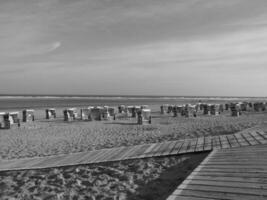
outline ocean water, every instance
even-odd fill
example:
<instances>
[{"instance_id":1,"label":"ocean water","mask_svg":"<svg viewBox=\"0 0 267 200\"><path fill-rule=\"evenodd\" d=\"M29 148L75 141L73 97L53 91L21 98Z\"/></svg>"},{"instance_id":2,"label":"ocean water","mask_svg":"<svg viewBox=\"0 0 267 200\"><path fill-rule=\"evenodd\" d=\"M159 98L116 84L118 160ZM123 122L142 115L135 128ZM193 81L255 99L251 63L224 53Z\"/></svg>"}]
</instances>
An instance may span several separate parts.
<instances>
[{"instance_id":1,"label":"ocean water","mask_svg":"<svg viewBox=\"0 0 267 200\"><path fill-rule=\"evenodd\" d=\"M260 100L267 101L267 98L261 97L202 97L194 96L190 97L176 96L51 96L28 96L20 96L16 95L12 96L2 95L0 98L0 111L9 110L20 110L26 108L40 109L52 107L58 108L71 107L76 107L101 106L106 105L110 106L127 105L150 105L173 104L180 104L204 102L209 103L237 102L240 101L258 101Z\"/></svg>"}]
</instances>

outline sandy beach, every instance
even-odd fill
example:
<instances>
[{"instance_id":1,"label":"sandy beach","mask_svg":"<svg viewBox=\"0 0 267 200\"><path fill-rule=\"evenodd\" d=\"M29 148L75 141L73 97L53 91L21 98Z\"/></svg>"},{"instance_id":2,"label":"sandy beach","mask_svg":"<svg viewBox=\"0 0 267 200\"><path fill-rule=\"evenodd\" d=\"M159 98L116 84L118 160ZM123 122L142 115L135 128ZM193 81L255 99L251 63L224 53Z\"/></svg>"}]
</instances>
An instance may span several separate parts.
<instances>
[{"instance_id":1,"label":"sandy beach","mask_svg":"<svg viewBox=\"0 0 267 200\"><path fill-rule=\"evenodd\" d=\"M173 191L207 155L207 153L199 154L156 158L140 159L94 165L85 165L59 168L36 170L31 170L7 172L0 172L0 177L1 181L0 186L0 199L5 200L20 200L24 199L41 200L65 200L69 199L80 200L123 200L128 199L145 200L159 200L164 199L170 195Z\"/></svg>"},{"instance_id":2,"label":"sandy beach","mask_svg":"<svg viewBox=\"0 0 267 200\"><path fill-rule=\"evenodd\" d=\"M44 109L35 109L37 118L34 122L21 123L20 128L15 125L8 130L2 129L0 133L0 159L15 159L40 156L38 157L79 152L85 152L97 149L170 141L180 139L228 134L232 134L254 126L264 124L266 120L266 112L243 112L240 117L230 117L230 111L226 111L217 116L200 114L196 117L185 118L181 116L175 117L171 114L160 114L160 105L154 105L152 113L152 123L147 125L137 125L137 118L127 118L118 115L117 120L89 121L78 120L64 123L61 113L57 119L44 120ZM157 200L166 199L174 190L206 156L207 153L187 154L179 156L170 156L104 163L35 170L0 172L0 199L13 200L29 199L44 200L86 199L95 200L122 200L126 199L147 200Z\"/></svg>"},{"instance_id":3,"label":"sandy beach","mask_svg":"<svg viewBox=\"0 0 267 200\"><path fill-rule=\"evenodd\" d=\"M137 125L137 118L124 118L108 121L80 121L64 122L62 118L48 120L44 119L44 110L36 110L37 115L41 116L36 121L32 122L22 123L20 128L15 125L9 130L0 130L0 158L4 159L8 159L54 155L88 151L97 149L117 147L167 141L213 135L231 134L263 123L266 119L266 114L263 112L258 113L252 112L245 113L239 117L231 117L229 111L217 116L207 116L199 115L197 118L173 117L172 114L162 116L159 112L159 104L156 110L152 114L152 124L146 125Z\"/></svg>"}]
</instances>

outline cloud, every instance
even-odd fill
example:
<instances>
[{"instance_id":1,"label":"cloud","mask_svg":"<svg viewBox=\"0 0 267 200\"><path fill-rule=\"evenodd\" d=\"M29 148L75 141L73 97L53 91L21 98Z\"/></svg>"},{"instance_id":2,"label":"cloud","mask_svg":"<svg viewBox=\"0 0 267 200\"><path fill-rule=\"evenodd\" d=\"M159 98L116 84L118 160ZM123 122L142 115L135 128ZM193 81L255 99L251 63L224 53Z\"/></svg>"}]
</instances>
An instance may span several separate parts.
<instances>
[{"instance_id":1,"label":"cloud","mask_svg":"<svg viewBox=\"0 0 267 200\"><path fill-rule=\"evenodd\" d=\"M25 44L21 42L22 43L16 43L16 44L12 42L6 44L0 47L1 53L0 51L0 56L4 56L6 58L21 58L31 56L42 55L50 53L56 50L61 46L61 42L57 41L56 42L50 43L40 43L29 42Z\"/></svg>"},{"instance_id":2,"label":"cloud","mask_svg":"<svg viewBox=\"0 0 267 200\"><path fill-rule=\"evenodd\" d=\"M237 59L241 63L249 60L257 64L259 57L261 62L267 62L266 53L267 55L267 28L262 28L255 30L246 30L210 37L209 38L193 39L189 41L169 40L124 48L111 49L101 53L102 57L102 61L106 61L122 63L122 60L125 65L136 63L157 63L161 62L192 63L200 64L203 62L209 62L215 64L226 63L231 64L231 62L236 63ZM97 58L101 61L101 57L94 57Z\"/></svg>"},{"instance_id":3,"label":"cloud","mask_svg":"<svg viewBox=\"0 0 267 200\"><path fill-rule=\"evenodd\" d=\"M47 48L47 52L51 52L57 49L61 46L61 42L57 41L57 42L52 43L51 47L48 49Z\"/></svg>"},{"instance_id":4,"label":"cloud","mask_svg":"<svg viewBox=\"0 0 267 200\"><path fill-rule=\"evenodd\" d=\"M226 23L225 26L234 27L253 27L255 26L264 27L262 26L266 27L267 25L267 15L264 13L254 17L247 19L242 19L232 22Z\"/></svg>"},{"instance_id":5,"label":"cloud","mask_svg":"<svg viewBox=\"0 0 267 200\"><path fill-rule=\"evenodd\" d=\"M169 39L138 45L128 45L125 47L116 47L93 51L81 50L62 55L58 55L54 56L54 59L60 61L65 61L70 64L63 65L66 68L73 68L73 66L86 69L106 68L119 70L128 69L141 68L145 70L158 69L170 69L177 68L184 70L187 68L205 69L209 68L213 69L224 68L232 68L236 70L252 68L262 68L261 66L267 63L267 28L262 28L252 29L248 29L230 32L226 34L216 35L209 37L200 37L189 40ZM53 46L58 48L59 45L54 43Z\"/></svg>"}]
</instances>

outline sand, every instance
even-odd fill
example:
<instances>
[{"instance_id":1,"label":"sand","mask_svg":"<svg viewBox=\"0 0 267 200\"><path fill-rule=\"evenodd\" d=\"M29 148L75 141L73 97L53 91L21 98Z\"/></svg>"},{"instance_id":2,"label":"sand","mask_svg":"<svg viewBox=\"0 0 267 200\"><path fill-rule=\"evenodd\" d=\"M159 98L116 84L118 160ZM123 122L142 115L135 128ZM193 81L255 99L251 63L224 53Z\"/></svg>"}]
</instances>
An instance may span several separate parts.
<instances>
[{"instance_id":1,"label":"sand","mask_svg":"<svg viewBox=\"0 0 267 200\"><path fill-rule=\"evenodd\" d=\"M205 157L207 153L191 154L181 156L177 156L132 160L94 165L84 165L60 168L6 172L0 172L0 200L11 199L34 199L42 200L76 199L117 200L131 199L140 200L155 200L166 199L176 188L190 173Z\"/></svg>"},{"instance_id":2,"label":"sand","mask_svg":"<svg viewBox=\"0 0 267 200\"><path fill-rule=\"evenodd\" d=\"M252 127L259 124L263 124L266 118L266 113L249 113L245 114L240 117L230 117L229 112L219 116L200 116L196 118L188 118L180 117L174 118L170 115L161 115L156 112L154 112L151 125L136 125L136 119L122 119L114 121L85 121L63 122L63 119L48 120L42 119L34 122L22 123L20 128L15 126L8 130L0 130L0 159L8 159L65 154L79 152L83 152L97 149L136 145L141 144L168 141L180 139L191 138L213 135L232 134L241 130Z\"/></svg>"},{"instance_id":3,"label":"sand","mask_svg":"<svg viewBox=\"0 0 267 200\"><path fill-rule=\"evenodd\" d=\"M63 122L62 118L54 120L47 120L39 118L36 122L22 123L20 128L14 126L9 130L0 130L0 159L9 159L72 153L89 151L95 149L108 148L174 140L212 135L231 134L241 130L265 123L266 117L266 113L245 113L240 117L230 117L230 113L226 112L219 116L200 116L196 118L188 118L180 117L174 118L170 115L161 115L157 111L152 113L152 125L136 125L136 119L128 119L124 118L114 121L109 121L93 122L85 121ZM145 199L151 200L164 199L173 192L173 191L200 162L207 154L202 152L201 154L189 154L181 156L176 156L157 158L151 158L116 162L94 165L85 165L51 169L5 172L0 172L0 199L45 199L49 200L56 199L134 199L138 200ZM40 115L44 113L40 110L36 112Z\"/></svg>"}]
</instances>

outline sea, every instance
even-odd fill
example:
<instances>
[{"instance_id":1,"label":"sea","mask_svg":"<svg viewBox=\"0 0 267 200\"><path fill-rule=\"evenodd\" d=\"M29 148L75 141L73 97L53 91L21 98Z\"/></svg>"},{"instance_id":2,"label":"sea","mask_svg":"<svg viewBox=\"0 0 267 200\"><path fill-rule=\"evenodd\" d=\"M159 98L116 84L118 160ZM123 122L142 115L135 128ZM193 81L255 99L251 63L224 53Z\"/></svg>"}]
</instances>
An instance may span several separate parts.
<instances>
[{"instance_id":1,"label":"sea","mask_svg":"<svg viewBox=\"0 0 267 200\"><path fill-rule=\"evenodd\" d=\"M99 106L103 106L105 105L109 106L128 105L152 105L171 104L175 105L186 104L191 103L192 104L200 102L211 103L233 102L248 101L267 101L267 97L229 97L207 96L140 96L136 96L104 95L0 95L0 111L10 110L33 109L54 108L77 107Z\"/></svg>"}]
</instances>

